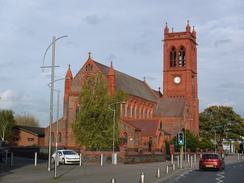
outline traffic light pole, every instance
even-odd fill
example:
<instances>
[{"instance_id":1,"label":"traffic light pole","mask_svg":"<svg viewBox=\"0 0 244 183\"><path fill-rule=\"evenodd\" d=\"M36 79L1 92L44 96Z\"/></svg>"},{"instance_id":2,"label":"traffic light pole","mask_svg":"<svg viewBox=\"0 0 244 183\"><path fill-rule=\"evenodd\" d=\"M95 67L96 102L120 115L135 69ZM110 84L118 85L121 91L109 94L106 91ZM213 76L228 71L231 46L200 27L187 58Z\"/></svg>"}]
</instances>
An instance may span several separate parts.
<instances>
[{"instance_id":1,"label":"traffic light pole","mask_svg":"<svg viewBox=\"0 0 244 183\"><path fill-rule=\"evenodd\" d=\"M183 169L183 144L181 147L180 160L180 169Z\"/></svg>"},{"instance_id":2,"label":"traffic light pole","mask_svg":"<svg viewBox=\"0 0 244 183\"><path fill-rule=\"evenodd\" d=\"M187 152L186 145L186 129L184 132L184 139L185 151L185 162L186 160L186 155L187 157L186 152Z\"/></svg>"}]
</instances>

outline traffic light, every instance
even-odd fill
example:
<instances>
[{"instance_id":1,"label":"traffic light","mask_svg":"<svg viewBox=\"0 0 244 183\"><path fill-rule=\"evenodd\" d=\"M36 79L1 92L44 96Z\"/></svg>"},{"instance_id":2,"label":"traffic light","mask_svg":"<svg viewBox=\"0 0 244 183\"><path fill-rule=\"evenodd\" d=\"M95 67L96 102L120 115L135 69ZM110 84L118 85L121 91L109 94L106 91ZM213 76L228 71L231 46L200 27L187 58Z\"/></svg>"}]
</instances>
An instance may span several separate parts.
<instances>
[{"instance_id":1,"label":"traffic light","mask_svg":"<svg viewBox=\"0 0 244 183\"><path fill-rule=\"evenodd\" d=\"M177 135L177 141L178 145L184 145L184 133L182 132L178 132Z\"/></svg>"}]
</instances>

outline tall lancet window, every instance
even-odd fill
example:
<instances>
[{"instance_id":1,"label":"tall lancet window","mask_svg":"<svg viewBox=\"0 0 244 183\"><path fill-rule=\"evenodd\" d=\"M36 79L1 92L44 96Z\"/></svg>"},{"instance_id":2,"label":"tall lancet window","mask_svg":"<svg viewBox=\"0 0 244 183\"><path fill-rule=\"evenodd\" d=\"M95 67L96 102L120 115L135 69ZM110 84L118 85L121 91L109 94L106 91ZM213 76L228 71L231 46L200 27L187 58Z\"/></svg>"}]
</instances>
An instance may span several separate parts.
<instances>
[{"instance_id":1,"label":"tall lancet window","mask_svg":"<svg viewBox=\"0 0 244 183\"><path fill-rule=\"evenodd\" d=\"M172 47L170 53L170 67L176 67L176 48L174 47Z\"/></svg>"}]
</instances>

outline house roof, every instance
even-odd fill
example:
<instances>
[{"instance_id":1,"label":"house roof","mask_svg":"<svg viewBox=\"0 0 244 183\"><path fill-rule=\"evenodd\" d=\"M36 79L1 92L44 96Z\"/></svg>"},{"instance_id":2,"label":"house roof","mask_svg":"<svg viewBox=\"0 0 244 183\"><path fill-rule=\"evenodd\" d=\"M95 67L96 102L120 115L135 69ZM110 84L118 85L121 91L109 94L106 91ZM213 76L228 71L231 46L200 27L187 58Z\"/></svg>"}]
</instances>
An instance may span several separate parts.
<instances>
[{"instance_id":1,"label":"house roof","mask_svg":"<svg viewBox=\"0 0 244 183\"><path fill-rule=\"evenodd\" d=\"M183 111L184 107L186 104L186 98L159 98L158 100L158 104L155 111L154 115L158 117L179 117L183 115Z\"/></svg>"},{"instance_id":2,"label":"house roof","mask_svg":"<svg viewBox=\"0 0 244 183\"><path fill-rule=\"evenodd\" d=\"M156 97L161 94L156 94L156 92L151 89L146 83L145 81L142 81L133 77L123 73L116 70L113 71L115 71L116 81L116 89L119 90L125 91L127 93L133 96L139 97L153 102L156 102ZM107 77L109 71L109 67L95 61L93 61L94 63L105 76Z\"/></svg>"},{"instance_id":3,"label":"house roof","mask_svg":"<svg viewBox=\"0 0 244 183\"><path fill-rule=\"evenodd\" d=\"M13 128L16 128L32 134L37 136L44 137L45 135L44 128L39 127L25 126L16 126Z\"/></svg>"},{"instance_id":4,"label":"house roof","mask_svg":"<svg viewBox=\"0 0 244 183\"><path fill-rule=\"evenodd\" d=\"M127 124L133 127L134 127L135 130L137 130L141 131L141 135L144 136L156 136L157 134L158 129L159 131L159 124L160 120L158 119L142 119L138 120L134 119L123 119L122 121Z\"/></svg>"}]
</instances>

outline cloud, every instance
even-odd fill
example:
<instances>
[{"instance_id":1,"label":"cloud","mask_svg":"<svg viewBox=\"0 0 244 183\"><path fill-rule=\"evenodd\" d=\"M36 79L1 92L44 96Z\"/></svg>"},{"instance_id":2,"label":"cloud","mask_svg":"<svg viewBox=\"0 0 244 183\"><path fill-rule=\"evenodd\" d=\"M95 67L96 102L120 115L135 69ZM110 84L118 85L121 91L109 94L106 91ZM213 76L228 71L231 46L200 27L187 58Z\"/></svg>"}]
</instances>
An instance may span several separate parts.
<instances>
[{"instance_id":1,"label":"cloud","mask_svg":"<svg viewBox=\"0 0 244 183\"><path fill-rule=\"evenodd\" d=\"M224 47L224 45L228 46L228 44L231 44L231 40L229 39L226 39L222 40L215 40L213 44L214 44L217 49L220 45L220 47Z\"/></svg>"},{"instance_id":2,"label":"cloud","mask_svg":"<svg viewBox=\"0 0 244 183\"><path fill-rule=\"evenodd\" d=\"M48 109L49 105L48 102L41 100L43 99L38 99L32 96L24 94L25 93L14 90L9 90L11 89L7 90L3 91L5 92L0 93L1 100L0 101L0 107L1 109L5 109L12 110L17 114L23 115L23 113L28 114L34 115L36 119L38 119L41 123L42 127L44 124L44 126L48 125L48 121L47 120L49 115L48 111L50 110ZM43 103L42 104L42 105L39 104Z\"/></svg>"},{"instance_id":3,"label":"cloud","mask_svg":"<svg viewBox=\"0 0 244 183\"><path fill-rule=\"evenodd\" d=\"M102 22L106 17L102 14L94 14L92 15L87 16L83 19L88 23L94 25L96 25Z\"/></svg>"}]
</instances>

